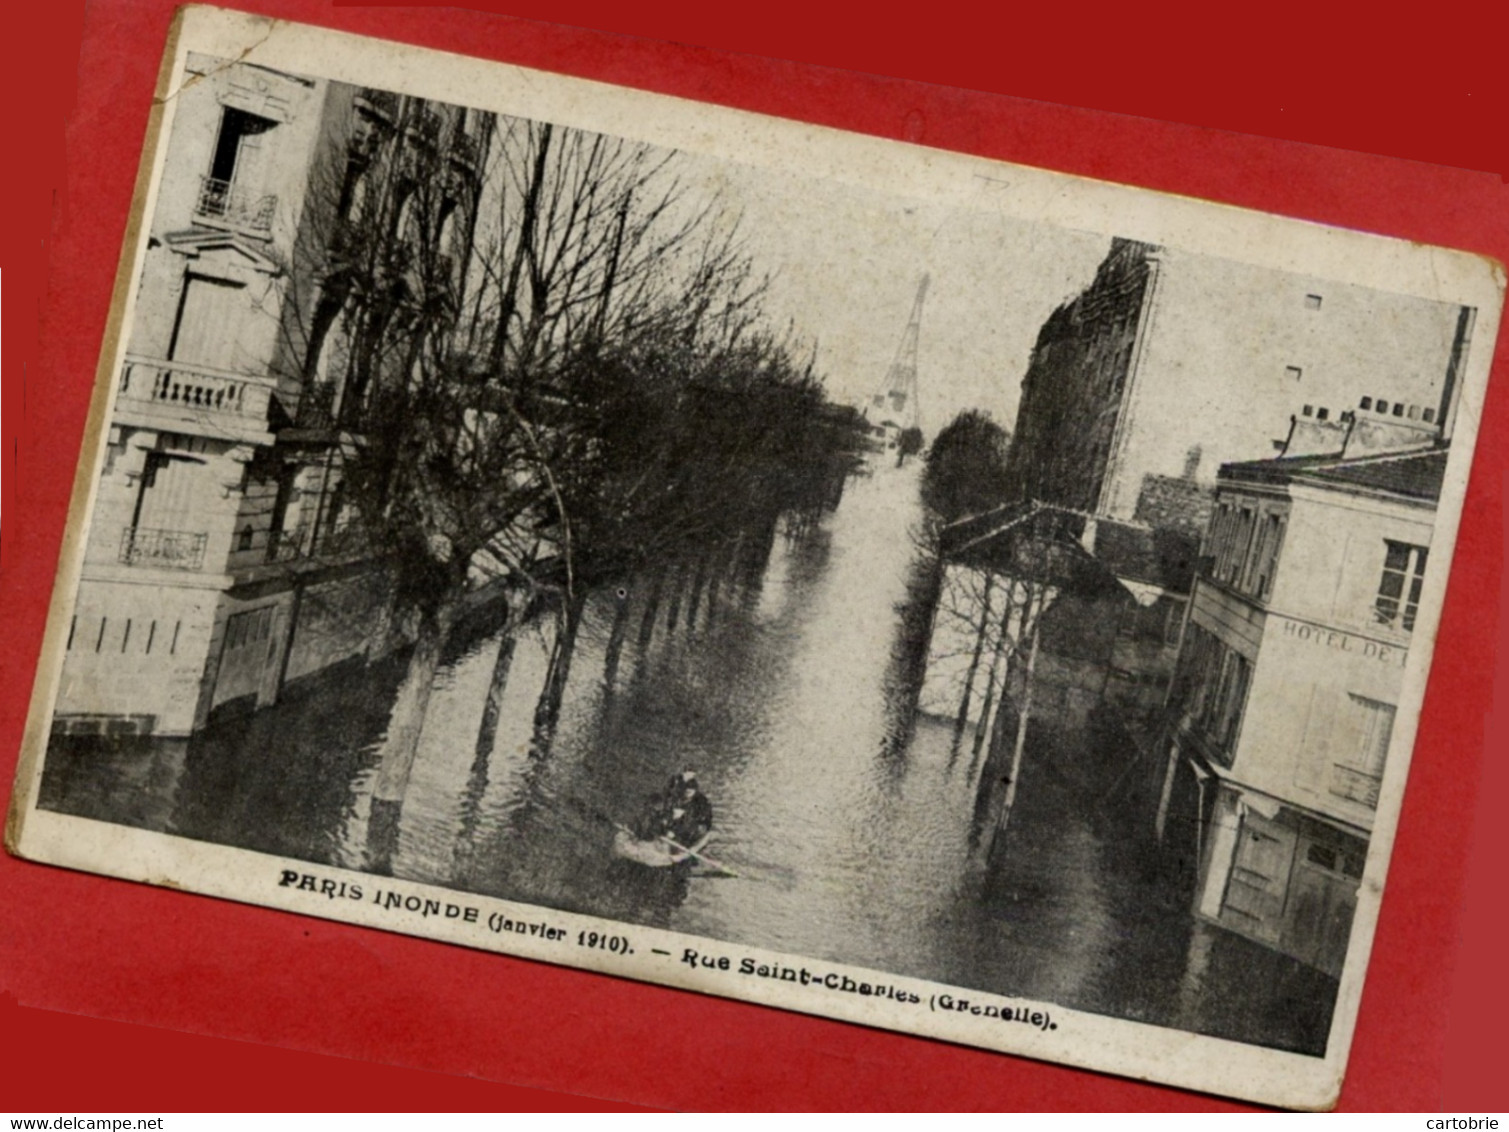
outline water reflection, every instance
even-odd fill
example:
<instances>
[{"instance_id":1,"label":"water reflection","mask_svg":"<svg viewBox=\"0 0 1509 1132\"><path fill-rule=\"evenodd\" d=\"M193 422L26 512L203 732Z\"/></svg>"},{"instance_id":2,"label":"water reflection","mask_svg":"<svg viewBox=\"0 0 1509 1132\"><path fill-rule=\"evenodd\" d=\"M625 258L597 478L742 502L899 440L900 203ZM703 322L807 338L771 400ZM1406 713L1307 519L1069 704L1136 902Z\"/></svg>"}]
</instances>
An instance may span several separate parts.
<instances>
[{"instance_id":1,"label":"water reflection","mask_svg":"<svg viewBox=\"0 0 1509 1132\"><path fill-rule=\"evenodd\" d=\"M533 714L553 643L548 624L479 640L441 669L401 814L373 808L370 789L400 666L388 663L349 673L255 715L221 723L191 742L57 739L48 756L43 806L190 837L951 983L1315 1053L1323 1050L1335 983L1273 951L1191 921L1185 896L1140 868L1127 823L1063 768L1093 762L1092 737L1032 732L1011 823L988 862L980 857L998 813L977 807L985 758L955 743L953 721L913 716L892 648L915 557L916 471L908 467L854 482L837 512L799 537L777 537L760 569L728 568L692 591L685 573L595 594L586 609L561 710L547 753L534 746ZM683 767L694 767L716 809L714 854L734 866L738 876L688 879L616 860L609 851L617 823L632 824L646 795Z\"/></svg>"}]
</instances>

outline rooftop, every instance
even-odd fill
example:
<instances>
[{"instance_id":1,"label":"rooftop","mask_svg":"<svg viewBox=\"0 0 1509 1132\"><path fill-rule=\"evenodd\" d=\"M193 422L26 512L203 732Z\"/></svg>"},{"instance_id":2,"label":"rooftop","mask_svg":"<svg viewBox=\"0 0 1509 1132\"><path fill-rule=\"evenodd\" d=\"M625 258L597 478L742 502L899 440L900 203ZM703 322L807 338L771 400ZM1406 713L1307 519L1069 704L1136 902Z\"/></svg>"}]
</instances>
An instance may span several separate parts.
<instances>
[{"instance_id":1,"label":"rooftop","mask_svg":"<svg viewBox=\"0 0 1509 1132\"><path fill-rule=\"evenodd\" d=\"M948 561L1067 587L1086 594L1109 589L1117 580L1142 582L1175 592L1189 592L1199 540L1182 532L1104 517L1094 518L1049 504L1018 502L954 522L941 531L940 546Z\"/></svg>"},{"instance_id":2,"label":"rooftop","mask_svg":"<svg viewBox=\"0 0 1509 1132\"><path fill-rule=\"evenodd\" d=\"M1094 557L1118 578L1151 584L1175 593L1187 593L1191 586L1199 544L1198 537L1168 528L1155 528L1142 524L1102 518L1097 520L1093 549Z\"/></svg>"},{"instance_id":3,"label":"rooftop","mask_svg":"<svg viewBox=\"0 0 1509 1132\"><path fill-rule=\"evenodd\" d=\"M1351 457L1328 455L1296 456L1226 464L1221 467L1219 477L1223 482L1234 480L1267 483L1308 483L1340 490L1397 497L1434 503L1439 500L1449 449L1443 444L1407 451Z\"/></svg>"}]
</instances>

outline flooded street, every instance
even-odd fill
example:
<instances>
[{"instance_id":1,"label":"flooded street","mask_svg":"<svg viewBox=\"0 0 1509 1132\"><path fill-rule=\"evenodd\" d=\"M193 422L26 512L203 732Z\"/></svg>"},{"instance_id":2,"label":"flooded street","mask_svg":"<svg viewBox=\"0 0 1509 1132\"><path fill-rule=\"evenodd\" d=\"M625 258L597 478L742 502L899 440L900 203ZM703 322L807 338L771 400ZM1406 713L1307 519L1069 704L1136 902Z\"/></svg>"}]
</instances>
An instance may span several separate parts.
<instances>
[{"instance_id":1,"label":"flooded street","mask_svg":"<svg viewBox=\"0 0 1509 1132\"><path fill-rule=\"evenodd\" d=\"M395 839L382 845L370 817L377 757L402 665L391 661L349 671L254 715L220 722L193 740L55 739L44 780L43 806L215 842L487 894L1312 1053L1322 1052L1336 984L1305 965L1192 917L1188 896L1141 864L1145 830L1062 768L1074 760L1062 732L1032 731L1011 822L987 866L970 844L981 768L967 746L955 751L952 722L911 715L887 688L918 513L916 462L850 481L838 510L798 537L778 537L762 573L665 604L645 649L638 648L645 593L595 594L578 639L560 719L547 751L533 750L535 709L551 643L549 632L528 628L517 638L495 732L481 724L501 640L483 636L441 669ZM659 873L612 857L612 837L676 771L694 767L716 813L710 853L738 875L713 878ZM625 602L630 629L619 664L607 663L615 614Z\"/></svg>"}]
</instances>

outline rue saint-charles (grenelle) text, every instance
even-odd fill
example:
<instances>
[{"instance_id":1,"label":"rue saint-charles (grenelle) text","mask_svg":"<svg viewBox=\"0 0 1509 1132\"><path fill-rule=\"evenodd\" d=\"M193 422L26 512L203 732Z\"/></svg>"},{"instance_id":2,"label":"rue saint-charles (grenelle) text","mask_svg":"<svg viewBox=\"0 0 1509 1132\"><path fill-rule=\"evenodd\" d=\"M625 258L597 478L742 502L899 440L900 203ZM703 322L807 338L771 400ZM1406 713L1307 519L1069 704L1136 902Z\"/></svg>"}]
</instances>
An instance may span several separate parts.
<instances>
[{"instance_id":1,"label":"rue saint-charles (grenelle) text","mask_svg":"<svg viewBox=\"0 0 1509 1132\"><path fill-rule=\"evenodd\" d=\"M921 1005L924 1001L918 993L885 983L870 983L840 972L814 971L805 966L795 967L744 957L736 960L729 956L708 954L692 948L684 948L678 962L695 969L714 970L749 977L782 981L806 988L816 988L865 997L879 998L907 1005ZM1025 1024L1044 1031L1057 1030L1057 1025L1047 1011L1008 1004L983 1003L945 993L935 993L925 1001L932 1012L964 1014L973 1017Z\"/></svg>"},{"instance_id":2,"label":"rue saint-charles (grenelle) text","mask_svg":"<svg viewBox=\"0 0 1509 1132\"><path fill-rule=\"evenodd\" d=\"M921 993L889 983L867 981L845 973L711 953L686 946L679 956L656 948L651 951L693 969L793 984L802 988L884 1000L907 1006L925 1006L932 1012L1023 1024L1045 1032L1059 1029L1048 1011L1018 1004L984 1002L944 992L932 993L925 1001ZM496 934L513 934L554 942L567 940L569 932L542 920L514 919L496 911L484 916L481 907L334 878L285 868L279 874L277 885L332 900L365 901L383 909L485 926ZM627 937L583 929L574 941L578 946L628 956L637 953Z\"/></svg>"}]
</instances>

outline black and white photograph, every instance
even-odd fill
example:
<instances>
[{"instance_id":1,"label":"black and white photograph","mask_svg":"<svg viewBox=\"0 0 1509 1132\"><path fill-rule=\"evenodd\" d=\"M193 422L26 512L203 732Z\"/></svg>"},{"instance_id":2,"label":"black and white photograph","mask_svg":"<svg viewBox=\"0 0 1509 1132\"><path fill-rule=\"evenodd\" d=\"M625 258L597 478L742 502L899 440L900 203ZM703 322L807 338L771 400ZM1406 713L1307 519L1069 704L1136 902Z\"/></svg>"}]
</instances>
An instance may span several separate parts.
<instances>
[{"instance_id":1,"label":"black and white photograph","mask_svg":"<svg viewBox=\"0 0 1509 1132\"><path fill-rule=\"evenodd\" d=\"M1292 1107L1325 1107L1339 1090L1432 649L1503 295L1492 266L1471 256L477 62L197 9L178 25L123 277L59 582L9 839L21 856L435 939L494 950Z\"/></svg>"}]
</instances>

